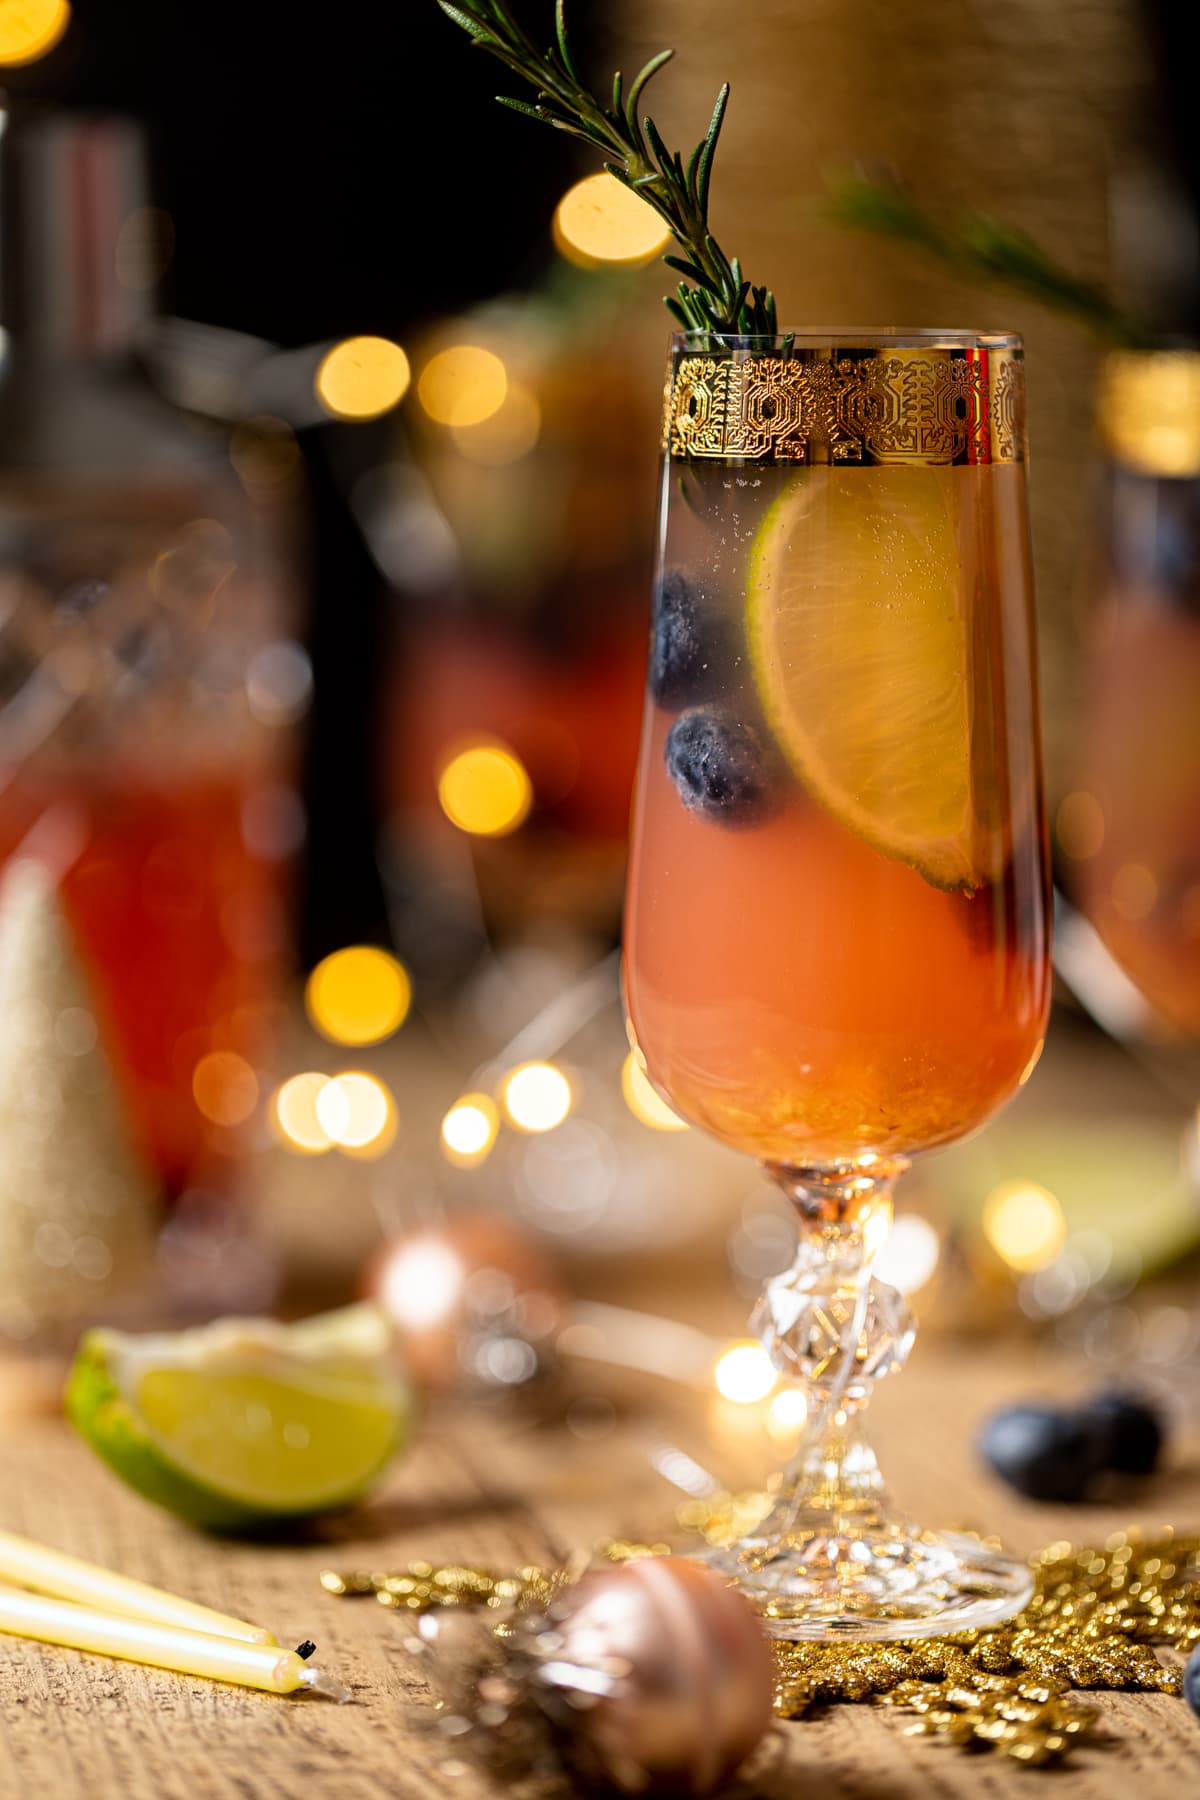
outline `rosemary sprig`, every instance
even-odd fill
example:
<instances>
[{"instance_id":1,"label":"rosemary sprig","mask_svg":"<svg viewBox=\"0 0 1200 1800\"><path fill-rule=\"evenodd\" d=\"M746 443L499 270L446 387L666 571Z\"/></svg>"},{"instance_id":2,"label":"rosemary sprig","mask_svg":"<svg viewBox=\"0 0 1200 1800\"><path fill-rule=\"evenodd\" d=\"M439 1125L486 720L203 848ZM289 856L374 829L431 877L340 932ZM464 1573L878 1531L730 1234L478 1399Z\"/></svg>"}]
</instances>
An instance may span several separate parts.
<instances>
[{"instance_id":1,"label":"rosemary sprig","mask_svg":"<svg viewBox=\"0 0 1200 1800\"><path fill-rule=\"evenodd\" d=\"M965 209L943 224L921 208L900 186L855 177L835 187L829 215L838 224L901 240L925 252L958 276L1003 285L1075 319L1106 344L1140 349L1155 344L1156 335L1146 321L1120 307L1104 289L1080 278L1062 266L1031 237L991 215Z\"/></svg>"},{"instance_id":2,"label":"rosemary sprig","mask_svg":"<svg viewBox=\"0 0 1200 1800\"><path fill-rule=\"evenodd\" d=\"M665 263L685 278L664 303L685 331L738 336L776 335L777 321L774 294L744 278L738 258L727 258L708 227L708 209L712 166L729 96L728 83L721 87L707 132L687 159L669 151L652 118L638 112L646 86L675 54L666 49L649 60L627 87L620 71L613 78L611 105L605 105L582 84L568 40L563 0L555 0L555 41L543 52L515 21L505 0L437 0L441 10L482 48L535 90L534 102L497 95L502 105L561 130L601 152L606 170L648 203L667 224L682 255L665 255Z\"/></svg>"}]
</instances>

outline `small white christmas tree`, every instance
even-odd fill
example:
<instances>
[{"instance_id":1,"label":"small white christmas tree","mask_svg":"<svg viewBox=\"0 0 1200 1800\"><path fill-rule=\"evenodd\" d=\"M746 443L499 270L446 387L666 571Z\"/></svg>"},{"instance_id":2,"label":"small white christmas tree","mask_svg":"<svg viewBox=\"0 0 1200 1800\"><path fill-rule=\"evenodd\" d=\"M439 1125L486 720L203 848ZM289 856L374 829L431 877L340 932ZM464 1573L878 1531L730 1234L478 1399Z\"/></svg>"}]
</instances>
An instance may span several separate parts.
<instances>
[{"instance_id":1,"label":"small white christmas tree","mask_svg":"<svg viewBox=\"0 0 1200 1800\"><path fill-rule=\"evenodd\" d=\"M0 884L0 1336L22 1339L48 1326L85 1320L116 1295L131 1293L150 1279L158 1209L150 1182L132 1146L114 1076L100 1038L96 1009L53 879L39 863L20 858L10 864Z\"/></svg>"}]
</instances>

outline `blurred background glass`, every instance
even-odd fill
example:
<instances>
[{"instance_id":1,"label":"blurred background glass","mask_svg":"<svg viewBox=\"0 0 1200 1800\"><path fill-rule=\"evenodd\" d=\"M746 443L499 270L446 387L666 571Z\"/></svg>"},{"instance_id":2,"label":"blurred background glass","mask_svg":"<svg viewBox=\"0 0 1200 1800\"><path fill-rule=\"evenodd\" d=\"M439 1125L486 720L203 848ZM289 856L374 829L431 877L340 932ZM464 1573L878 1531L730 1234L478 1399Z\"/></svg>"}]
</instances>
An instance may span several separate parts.
<instances>
[{"instance_id":1,"label":"blurred background glass","mask_svg":"<svg viewBox=\"0 0 1200 1800\"><path fill-rule=\"evenodd\" d=\"M50 870L85 959L139 1150L166 1197L226 1181L236 1133L254 1113L288 941L284 869L304 835L288 726L304 707L308 659L286 632L286 588L267 519L249 503L219 442L188 426L143 380L133 356L146 329L170 220L150 205L143 135L129 119L49 112L7 122L0 168L6 332L0 464L0 863L31 859Z\"/></svg>"},{"instance_id":2,"label":"blurred background glass","mask_svg":"<svg viewBox=\"0 0 1200 1800\"><path fill-rule=\"evenodd\" d=\"M1192 349L1113 353L1105 368L1098 405L1103 457L1097 477L1096 537L1087 589L1087 659L1078 766L1079 782L1059 803L1056 830L1070 892L1146 1005L1146 1016L1132 1021L1144 1036L1200 1038L1200 434L1200 359Z\"/></svg>"}]
</instances>

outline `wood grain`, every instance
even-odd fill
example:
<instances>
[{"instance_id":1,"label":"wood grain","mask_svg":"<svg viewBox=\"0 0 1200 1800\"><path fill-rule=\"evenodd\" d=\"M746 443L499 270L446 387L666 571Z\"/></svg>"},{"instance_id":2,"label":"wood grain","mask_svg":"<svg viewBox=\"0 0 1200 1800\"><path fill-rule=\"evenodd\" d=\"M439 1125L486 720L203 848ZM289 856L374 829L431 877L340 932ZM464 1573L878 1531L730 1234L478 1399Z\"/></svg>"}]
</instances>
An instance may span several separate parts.
<instances>
[{"instance_id":1,"label":"wood grain","mask_svg":"<svg viewBox=\"0 0 1200 1800\"><path fill-rule=\"evenodd\" d=\"M617 1428L597 1441L582 1441L556 1423L532 1424L486 1408L434 1418L414 1451L368 1505L288 1544L206 1539L128 1494L57 1421L14 1422L0 1430L4 1474L0 1523L273 1627L284 1641L316 1638L322 1659L354 1689L355 1704L340 1708L307 1699L286 1700L0 1638L0 1796L86 1800L254 1800L268 1794L354 1800L450 1795L486 1800L503 1790L473 1769L448 1767L445 1747L420 1724L429 1711L429 1691L397 1646L397 1621L372 1601L335 1600L317 1585L322 1566L391 1566L419 1557L508 1568L551 1560L604 1534L655 1538L669 1529L675 1501L645 1452L666 1438L717 1465L725 1479L743 1479L749 1457L706 1419L661 1392L627 1396ZM907 1738L901 1715L854 1705L780 1728L740 1794L778 1800L818 1791L824 1800L916 1800L920 1796L1030 1800L1044 1783L1057 1800L1115 1800L1136 1785L1139 1800L1164 1800L1194 1790L1200 1770L1200 1724L1179 1700L1158 1696L1102 1696L1106 1742L1082 1750L1061 1770L1044 1774ZM1185 1455L1135 1501L1082 1509L1025 1505L980 1474L971 1453L970 1434L983 1411L1003 1398L1076 1385L1075 1372L1011 1353L967 1356L931 1341L922 1344L905 1379L879 1396L879 1445L897 1495L929 1524L987 1524L1024 1552L1061 1535L1093 1541L1126 1524L1200 1523L1200 1474Z\"/></svg>"}]
</instances>

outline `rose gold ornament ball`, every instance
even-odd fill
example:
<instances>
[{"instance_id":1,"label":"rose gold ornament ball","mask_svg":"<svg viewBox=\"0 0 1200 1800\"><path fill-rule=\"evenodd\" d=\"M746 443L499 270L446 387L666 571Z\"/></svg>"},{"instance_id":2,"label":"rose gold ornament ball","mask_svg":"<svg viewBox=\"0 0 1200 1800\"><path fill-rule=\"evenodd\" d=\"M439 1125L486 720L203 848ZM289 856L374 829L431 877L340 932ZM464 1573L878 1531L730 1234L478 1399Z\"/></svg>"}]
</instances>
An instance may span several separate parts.
<instances>
[{"instance_id":1,"label":"rose gold ornament ball","mask_svg":"<svg viewBox=\"0 0 1200 1800\"><path fill-rule=\"evenodd\" d=\"M729 1777L761 1739L771 1719L775 1680L773 1655L757 1618L745 1600L712 1571L683 1558L647 1558L585 1575L554 1607L552 1617L563 1647L554 1651L554 1661L612 1673L612 1690L578 1711L571 1728L606 1777L623 1791L708 1795Z\"/></svg>"},{"instance_id":2,"label":"rose gold ornament ball","mask_svg":"<svg viewBox=\"0 0 1200 1800\"><path fill-rule=\"evenodd\" d=\"M537 1244L516 1225L497 1213L479 1210L456 1214L438 1223L391 1238L367 1265L359 1287L389 1315L408 1370L429 1391L454 1389L464 1378L463 1355L473 1334L495 1327L503 1320L505 1330L536 1345L550 1342L562 1321L562 1286Z\"/></svg>"}]
</instances>

